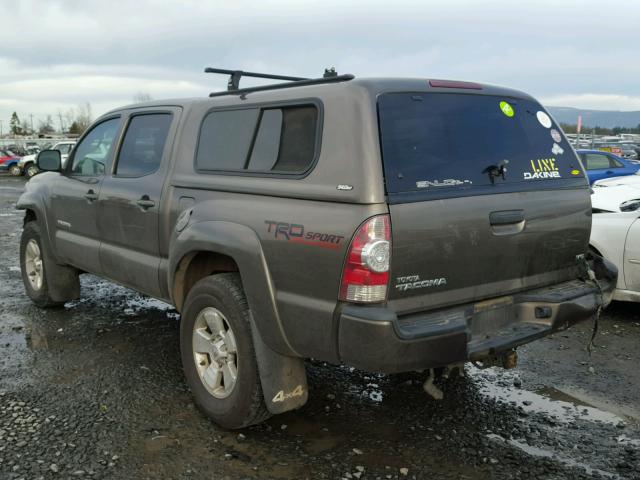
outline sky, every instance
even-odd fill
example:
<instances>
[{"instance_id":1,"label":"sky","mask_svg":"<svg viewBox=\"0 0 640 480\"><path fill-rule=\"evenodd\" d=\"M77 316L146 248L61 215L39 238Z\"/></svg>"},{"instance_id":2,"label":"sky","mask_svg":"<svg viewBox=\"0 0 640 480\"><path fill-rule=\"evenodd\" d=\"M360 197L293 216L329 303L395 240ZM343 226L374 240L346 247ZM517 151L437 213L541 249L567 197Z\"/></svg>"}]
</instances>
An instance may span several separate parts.
<instances>
[{"instance_id":1,"label":"sky","mask_svg":"<svg viewBox=\"0 0 640 480\"><path fill-rule=\"evenodd\" d=\"M200 96L225 88L226 77L202 73L205 66L313 77L320 76L326 66L358 76L391 76L456 79L498 84L527 91L546 105L613 110L640 110L640 64L638 60L640 1L466 0L379 1L289 0L277 1L139 0L0 0L2 31L0 43L0 116L6 133L12 111L35 124L50 114L57 124L61 115L89 101L94 118L110 109L130 103L142 92L155 99Z\"/></svg>"}]
</instances>

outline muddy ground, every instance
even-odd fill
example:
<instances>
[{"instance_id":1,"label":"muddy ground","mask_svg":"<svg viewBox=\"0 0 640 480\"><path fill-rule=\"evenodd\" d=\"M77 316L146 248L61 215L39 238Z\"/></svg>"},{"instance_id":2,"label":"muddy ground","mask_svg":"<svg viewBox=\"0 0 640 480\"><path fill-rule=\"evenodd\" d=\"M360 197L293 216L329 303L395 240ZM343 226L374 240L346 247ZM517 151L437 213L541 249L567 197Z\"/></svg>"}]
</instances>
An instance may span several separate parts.
<instances>
[{"instance_id":1,"label":"muddy ground","mask_svg":"<svg viewBox=\"0 0 640 480\"><path fill-rule=\"evenodd\" d=\"M590 323L519 349L520 366L512 371L466 369L468 376L443 382L445 401L430 400L422 391L420 374L389 378L343 367L309 362L310 401L303 409L277 417L240 433L220 430L194 407L182 375L178 350L179 316L167 305L88 275L82 277L82 299L57 310L41 310L32 305L23 292L18 256L22 217L13 207L25 181L0 174L0 479L98 478L103 479L347 478L526 479L640 478L640 305L614 303L602 318L597 347L590 358L585 348L591 333Z\"/></svg>"}]
</instances>

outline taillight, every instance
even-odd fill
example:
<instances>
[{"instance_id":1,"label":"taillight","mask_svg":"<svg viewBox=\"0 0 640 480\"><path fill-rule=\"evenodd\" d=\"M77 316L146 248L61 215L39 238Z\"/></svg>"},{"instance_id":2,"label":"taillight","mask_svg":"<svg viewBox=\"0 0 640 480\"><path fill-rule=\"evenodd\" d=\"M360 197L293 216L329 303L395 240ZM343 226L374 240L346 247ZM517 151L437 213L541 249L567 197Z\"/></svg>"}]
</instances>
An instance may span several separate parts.
<instances>
[{"instance_id":1,"label":"taillight","mask_svg":"<svg viewBox=\"0 0 640 480\"><path fill-rule=\"evenodd\" d=\"M350 244L343 269L340 292L340 299L345 301L366 303L373 302L381 302L386 299L389 276L389 269L391 250L391 227L389 215L378 215L367 220L359 227Z\"/></svg>"}]
</instances>

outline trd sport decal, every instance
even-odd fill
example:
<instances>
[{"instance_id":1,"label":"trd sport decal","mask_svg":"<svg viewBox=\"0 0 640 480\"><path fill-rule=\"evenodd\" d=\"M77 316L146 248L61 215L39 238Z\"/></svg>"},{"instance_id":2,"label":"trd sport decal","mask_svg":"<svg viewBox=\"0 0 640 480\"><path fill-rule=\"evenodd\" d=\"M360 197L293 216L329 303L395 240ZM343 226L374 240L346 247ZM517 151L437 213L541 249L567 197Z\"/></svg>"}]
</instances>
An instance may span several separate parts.
<instances>
[{"instance_id":1,"label":"trd sport decal","mask_svg":"<svg viewBox=\"0 0 640 480\"><path fill-rule=\"evenodd\" d=\"M272 221L266 220L265 223L267 226L267 233L272 234L275 239L289 241L294 243L298 243L325 248L334 249L339 248L345 237L333 234L309 231L305 231L305 226L301 224L292 224L284 222Z\"/></svg>"}]
</instances>

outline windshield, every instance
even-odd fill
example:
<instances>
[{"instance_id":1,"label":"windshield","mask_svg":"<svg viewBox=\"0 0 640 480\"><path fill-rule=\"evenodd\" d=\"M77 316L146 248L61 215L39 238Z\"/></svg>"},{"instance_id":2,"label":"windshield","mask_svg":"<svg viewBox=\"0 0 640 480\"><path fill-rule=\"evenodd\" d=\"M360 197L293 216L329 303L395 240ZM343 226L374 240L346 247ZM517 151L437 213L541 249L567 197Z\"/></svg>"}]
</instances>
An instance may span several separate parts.
<instances>
[{"instance_id":1,"label":"windshield","mask_svg":"<svg viewBox=\"0 0 640 480\"><path fill-rule=\"evenodd\" d=\"M584 183L583 172L576 155L558 127L539 104L530 100L482 95L430 93L397 93L380 95L378 102L382 148L387 189L388 193L446 190L470 190L481 188L522 185L518 189L536 188L533 184L581 180L579 184Z\"/></svg>"}]
</instances>

